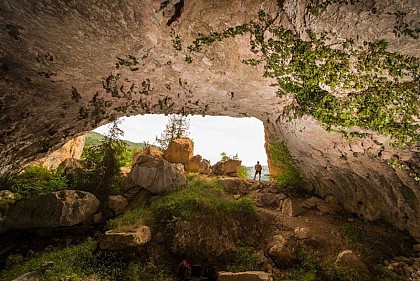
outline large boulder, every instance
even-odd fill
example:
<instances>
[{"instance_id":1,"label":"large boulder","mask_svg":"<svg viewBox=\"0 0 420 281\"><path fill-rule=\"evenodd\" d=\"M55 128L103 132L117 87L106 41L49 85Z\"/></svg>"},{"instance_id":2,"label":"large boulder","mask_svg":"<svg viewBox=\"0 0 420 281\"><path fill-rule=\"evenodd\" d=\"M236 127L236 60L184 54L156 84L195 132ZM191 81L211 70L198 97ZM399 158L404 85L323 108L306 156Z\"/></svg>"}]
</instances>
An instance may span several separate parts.
<instances>
[{"instance_id":1,"label":"large boulder","mask_svg":"<svg viewBox=\"0 0 420 281\"><path fill-rule=\"evenodd\" d=\"M143 154L138 157L137 164L133 166L129 175L130 178L134 184L142 187L155 194L159 194L177 190L186 185L186 178L184 172L184 166L181 164L170 163L162 158L158 158L148 155Z\"/></svg>"},{"instance_id":2,"label":"large boulder","mask_svg":"<svg viewBox=\"0 0 420 281\"><path fill-rule=\"evenodd\" d=\"M103 250L122 250L128 248L141 246L149 242L152 238L151 233L151 229L147 226L141 225L137 226L123 230L111 230L107 231L99 242L99 248Z\"/></svg>"},{"instance_id":3,"label":"large boulder","mask_svg":"<svg viewBox=\"0 0 420 281\"><path fill-rule=\"evenodd\" d=\"M13 205L6 219L6 224L12 229L21 229L45 227L46 228L53 227L70 226L89 221L98 210L100 203L98 199L92 194L87 192L75 190L63 190L20 200Z\"/></svg>"},{"instance_id":4,"label":"large boulder","mask_svg":"<svg viewBox=\"0 0 420 281\"><path fill-rule=\"evenodd\" d=\"M142 155L147 155L151 157L152 158L160 159L163 158L164 154L161 150L153 146L148 146L135 154L132 161L132 166L133 166L138 162L138 158Z\"/></svg>"},{"instance_id":5,"label":"large boulder","mask_svg":"<svg viewBox=\"0 0 420 281\"><path fill-rule=\"evenodd\" d=\"M248 271L244 272L240 272L236 273L232 272L218 272L218 280L221 281L272 281L273 279L272 275L273 274L260 271Z\"/></svg>"},{"instance_id":6,"label":"large boulder","mask_svg":"<svg viewBox=\"0 0 420 281\"><path fill-rule=\"evenodd\" d=\"M229 176L236 177L242 162L239 160L228 159L230 160L222 160L218 162L214 165L212 166L212 170L215 175L225 175Z\"/></svg>"},{"instance_id":7,"label":"large boulder","mask_svg":"<svg viewBox=\"0 0 420 281\"><path fill-rule=\"evenodd\" d=\"M209 161L205 159L201 158L203 157L199 155L194 155L185 166L185 170L188 172L204 174L209 174L211 171L211 166Z\"/></svg>"},{"instance_id":8,"label":"large boulder","mask_svg":"<svg viewBox=\"0 0 420 281\"><path fill-rule=\"evenodd\" d=\"M179 138L174 140L170 142L167 148L164 153L164 158L168 161L172 163L180 163L186 165L188 164L193 157L194 144L192 140L188 138L184 137L183 138Z\"/></svg>"}]
</instances>

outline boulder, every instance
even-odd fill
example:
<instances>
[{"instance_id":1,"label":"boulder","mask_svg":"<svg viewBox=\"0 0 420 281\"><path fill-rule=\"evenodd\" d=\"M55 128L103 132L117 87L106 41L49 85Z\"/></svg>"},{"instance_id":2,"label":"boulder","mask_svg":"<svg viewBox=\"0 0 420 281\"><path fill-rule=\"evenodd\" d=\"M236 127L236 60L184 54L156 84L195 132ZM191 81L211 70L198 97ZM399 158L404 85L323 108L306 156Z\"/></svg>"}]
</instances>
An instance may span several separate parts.
<instances>
[{"instance_id":1,"label":"boulder","mask_svg":"<svg viewBox=\"0 0 420 281\"><path fill-rule=\"evenodd\" d=\"M170 142L167 148L164 153L164 158L168 161L172 163L180 163L184 165L187 165L193 157L194 144L192 140L186 137L182 137L174 140Z\"/></svg>"},{"instance_id":2,"label":"boulder","mask_svg":"<svg viewBox=\"0 0 420 281\"><path fill-rule=\"evenodd\" d=\"M137 164L133 166L129 175L134 184L142 187L155 194L161 194L163 193L177 190L186 185L186 178L184 172L184 166L181 164L170 163L166 160L162 158L155 158L149 155L140 155L138 158Z\"/></svg>"},{"instance_id":3,"label":"boulder","mask_svg":"<svg viewBox=\"0 0 420 281\"><path fill-rule=\"evenodd\" d=\"M273 237L271 242L269 244L269 248L268 252L269 256L275 260L275 261L280 263L283 264L292 264L295 260L295 247L291 240L288 237L281 234L278 234Z\"/></svg>"},{"instance_id":4,"label":"boulder","mask_svg":"<svg viewBox=\"0 0 420 281\"><path fill-rule=\"evenodd\" d=\"M229 176L236 177L237 175L238 170L241 166L242 161L229 159L230 160L223 160L218 162L214 165L212 166L212 170L215 175L225 175Z\"/></svg>"},{"instance_id":5,"label":"boulder","mask_svg":"<svg viewBox=\"0 0 420 281\"><path fill-rule=\"evenodd\" d=\"M147 226L142 225L122 230L110 230L106 232L103 237L99 242L99 248L103 250L122 250L128 248L141 246L147 243L151 240L151 229Z\"/></svg>"},{"instance_id":6,"label":"boulder","mask_svg":"<svg viewBox=\"0 0 420 281\"><path fill-rule=\"evenodd\" d=\"M151 157L151 158L155 158L159 159L163 158L164 154L161 150L153 146L149 146L136 153L133 158L132 162L132 166L134 166L138 161L138 157L139 159L140 155L147 155Z\"/></svg>"},{"instance_id":7,"label":"boulder","mask_svg":"<svg viewBox=\"0 0 420 281\"><path fill-rule=\"evenodd\" d=\"M280 199L279 198L276 194L270 193L264 193L261 195L261 199L262 203L266 206L273 207L278 207L280 203Z\"/></svg>"},{"instance_id":8,"label":"boulder","mask_svg":"<svg viewBox=\"0 0 420 281\"><path fill-rule=\"evenodd\" d=\"M341 208L337 199L334 195L330 194L325 197L325 201L328 205L330 209L334 212L337 212L341 210Z\"/></svg>"},{"instance_id":9,"label":"boulder","mask_svg":"<svg viewBox=\"0 0 420 281\"><path fill-rule=\"evenodd\" d=\"M63 191L54 192L20 200L13 205L6 219L7 226L13 229L25 229L30 228L71 226L91 220L93 216L98 210L100 203L98 199L92 194L87 192L75 190L61 190Z\"/></svg>"},{"instance_id":10,"label":"boulder","mask_svg":"<svg viewBox=\"0 0 420 281\"><path fill-rule=\"evenodd\" d=\"M248 188L250 187L248 183L242 179L238 178L219 178L218 181L223 187L224 191L231 194L247 193L248 192Z\"/></svg>"},{"instance_id":11,"label":"boulder","mask_svg":"<svg viewBox=\"0 0 420 281\"><path fill-rule=\"evenodd\" d=\"M335 212L331 209L331 208L329 204L325 203L318 203L317 205L317 209L320 210L318 211L324 214L330 214Z\"/></svg>"},{"instance_id":12,"label":"boulder","mask_svg":"<svg viewBox=\"0 0 420 281\"><path fill-rule=\"evenodd\" d=\"M232 272L218 272L218 280L221 281L272 281L273 279L272 275L273 274L260 271L248 271L244 272L240 272L236 273Z\"/></svg>"},{"instance_id":13,"label":"boulder","mask_svg":"<svg viewBox=\"0 0 420 281\"><path fill-rule=\"evenodd\" d=\"M182 221L177 224L173 238L172 245L172 252L178 254L189 254L206 258L214 257L219 258L228 258L238 251L235 242L239 239L240 229L239 223L235 220L226 216L218 217L207 217L205 219L206 223L203 223L203 218L197 218L190 221Z\"/></svg>"},{"instance_id":14,"label":"boulder","mask_svg":"<svg viewBox=\"0 0 420 281\"><path fill-rule=\"evenodd\" d=\"M370 280L370 273L368 268L364 262L355 254L350 250L346 250L339 253L339 254L335 262L335 265L339 268L343 268L351 270L353 270L366 280Z\"/></svg>"},{"instance_id":15,"label":"boulder","mask_svg":"<svg viewBox=\"0 0 420 281\"><path fill-rule=\"evenodd\" d=\"M316 207L318 203L325 203L323 199L313 196L310 198L303 201L302 206L309 209L314 208Z\"/></svg>"},{"instance_id":16,"label":"boulder","mask_svg":"<svg viewBox=\"0 0 420 281\"><path fill-rule=\"evenodd\" d=\"M211 171L211 166L209 161L205 159L204 159L199 155L194 155L190 160L185 166L185 170L188 172L204 174L209 174Z\"/></svg>"},{"instance_id":17,"label":"boulder","mask_svg":"<svg viewBox=\"0 0 420 281\"><path fill-rule=\"evenodd\" d=\"M305 211L296 201L290 198L286 198L283 203L282 206L282 213L291 217L293 217L297 216L301 214Z\"/></svg>"},{"instance_id":18,"label":"boulder","mask_svg":"<svg viewBox=\"0 0 420 281\"><path fill-rule=\"evenodd\" d=\"M127 208L128 204L127 200L121 195L113 195L108 197L107 204L108 208L112 210L113 211L115 215L121 214Z\"/></svg>"}]
</instances>

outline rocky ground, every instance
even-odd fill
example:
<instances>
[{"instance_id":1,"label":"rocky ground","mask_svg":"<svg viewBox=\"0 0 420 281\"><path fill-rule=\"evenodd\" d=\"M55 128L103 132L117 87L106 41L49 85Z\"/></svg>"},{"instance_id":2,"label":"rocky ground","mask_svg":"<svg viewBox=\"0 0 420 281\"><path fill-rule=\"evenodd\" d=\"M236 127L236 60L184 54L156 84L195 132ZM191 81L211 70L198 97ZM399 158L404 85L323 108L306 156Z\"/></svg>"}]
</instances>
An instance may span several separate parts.
<instances>
[{"instance_id":1,"label":"rocky ground","mask_svg":"<svg viewBox=\"0 0 420 281\"><path fill-rule=\"evenodd\" d=\"M218 180L227 194L236 201L245 196L251 198L258 209L259 216L263 218L262 223L245 226L240 218L233 219L221 214L205 220L200 219L178 224L171 250L166 248L165 235L170 235L155 229L151 232L143 227L141 237L146 239L139 244L148 244L147 255L158 257L170 256L169 265L174 272L177 260L186 257L192 262L199 263L209 261L213 255L215 264L222 270L227 269L220 263L224 254L228 254L230 249L235 252L235 243L230 242L236 239L244 239L248 245L253 245L258 261L260 270L271 274L265 275L261 272L249 273L251 277L222 272L219 280L254 280L258 275L259 280L270 280L274 275L276 280L322 280L315 277L296 277L291 279L290 271L295 269L295 265L305 266L305 259L309 257L317 260L321 266L328 267L334 265L349 274L356 271L355 277L348 276L348 280L420 280L420 245L416 245L410 236L384 224L367 222L341 212L340 207L333 198L322 199L298 192L282 191L271 183L220 176ZM0 252L3 269L30 259L39 253L67 245L77 244L88 236L102 239L98 246L122 253L118 246L127 242L122 241L107 243L104 238L104 223L92 225L55 228L39 228L31 230L12 230L0 235ZM384 279L384 272L392 272L401 279ZM177 251L184 254L177 256L166 252ZM225 225L226 229L219 229L221 225ZM241 232L249 237L241 236Z\"/></svg>"}]
</instances>

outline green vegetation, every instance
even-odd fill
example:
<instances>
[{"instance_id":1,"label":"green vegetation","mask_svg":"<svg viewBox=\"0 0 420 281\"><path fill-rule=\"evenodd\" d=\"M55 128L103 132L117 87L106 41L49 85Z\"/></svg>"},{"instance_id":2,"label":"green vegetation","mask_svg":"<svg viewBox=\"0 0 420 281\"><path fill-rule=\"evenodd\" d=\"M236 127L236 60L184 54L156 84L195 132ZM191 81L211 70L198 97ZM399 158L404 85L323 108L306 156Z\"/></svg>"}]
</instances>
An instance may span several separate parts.
<instances>
[{"instance_id":1,"label":"green vegetation","mask_svg":"<svg viewBox=\"0 0 420 281\"><path fill-rule=\"evenodd\" d=\"M262 269L260 263L258 262L258 258L254 248L248 247L240 247L238 253L236 253L233 259L233 262L228 264L226 270L232 272L255 271L263 270Z\"/></svg>"},{"instance_id":2,"label":"green vegetation","mask_svg":"<svg viewBox=\"0 0 420 281\"><path fill-rule=\"evenodd\" d=\"M188 129L189 131L189 118L188 120L186 116L174 114L169 116L168 123L165 128L163 132L162 131L161 136L159 139L156 135L156 141L160 146L163 150L166 150L170 142L176 139L187 136L189 134Z\"/></svg>"},{"instance_id":3,"label":"green vegetation","mask_svg":"<svg viewBox=\"0 0 420 281\"><path fill-rule=\"evenodd\" d=\"M96 240L89 239L77 245L42 253L27 261L0 272L0 280L10 281L32 270L42 268L43 264L48 262L52 262L53 266L43 272L40 276L41 280L57 281L62 280L80 280L89 276L96 276L95 280L108 281L118 280L137 281L173 281L174 279L151 262L141 263L131 263L127 264L119 257L111 253L104 253L96 250L97 244Z\"/></svg>"},{"instance_id":4,"label":"green vegetation","mask_svg":"<svg viewBox=\"0 0 420 281\"><path fill-rule=\"evenodd\" d=\"M145 143L137 143L125 140L120 140L126 144L126 148L125 150L122 154L123 162L123 166L126 167L131 167L131 164L135 154L139 151L146 147L148 145ZM82 158L85 158L86 156L87 151L92 147L99 146L106 138L107 137L103 135L92 131L87 134L87 135L85 143L85 146L83 150Z\"/></svg>"},{"instance_id":5,"label":"green vegetation","mask_svg":"<svg viewBox=\"0 0 420 281\"><path fill-rule=\"evenodd\" d=\"M110 194L117 192L121 184L122 179L121 170L125 163L126 144L118 138L123 132L118 127L118 122L114 121L109 132L109 136L104 138L100 145L87 147L84 152L82 160L84 169L79 171L75 176L72 183L74 188L89 191L101 198Z\"/></svg>"},{"instance_id":6,"label":"green vegetation","mask_svg":"<svg viewBox=\"0 0 420 281\"><path fill-rule=\"evenodd\" d=\"M250 34L251 51L260 55L260 60L243 60L243 62L252 65L264 63L264 77L276 78L279 89L277 94L293 96L294 101L288 107L287 115L291 118L309 115L320 121L327 129L341 132L348 136L353 130L370 129L394 139L396 145L402 146L414 144L420 140L420 125L414 121L420 117L420 100L418 96L420 89L420 59L387 51L387 43L383 40L356 45L355 40L351 39L329 46L329 33L317 34L310 30L306 30L310 40L304 42L297 33L274 24L274 20L261 10L257 19L242 25L229 28L221 32L212 32L207 35L200 34L188 48L189 52L187 56L192 60L193 53L201 51L202 46L246 33Z\"/></svg>"},{"instance_id":7,"label":"green vegetation","mask_svg":"<svg viewBox=\"0 0 420 281\"><path fill-rule=\"evenodd\" d=\"M67 180L63 173L62 169L55 169L49 170L45 167L39 166L28 166L22 173L11 176L7 181L5 185L11 192L15 193L16 199L30 197L46 193L60 190L68 188Z\"/></svg>"},{"instance_id":8,"label":"green vegetation","mask_svg":"<svg viewBox=\"0 0 420 281\"><path fill-rule=\"evenodd\" d=\"M128 211L121 216L112 220L109 225L112 228L119 228L130 225L146 222L164 225L168 227L173 227L179 222L188 220L205 215L210 215L219 212L229 213L241 217L250 217L254 218L258 215L255 207L250 199L245 197L238 200L234 200L227 197L222 190L222 188L216 179L211 179L203 178L195 175L191 175L186 188L163 196L157 197L148 207L140 208Z\"/></svg>"},{"instance_id":9,"label":"green vegetation","mask_svg":"<svg viewBox=\"0 0 420 281\"><path fill-rule=\"evenodd\" d=\"M274 142L269 144L269 152L271 159L276 167L280 169L281 173L277 175L272 176L280 188L287 189L293 189L301 187L302 183L302 179L299 174L294 164L291 156L286 145L282 142Z\"/></svg>"}]
</instances>

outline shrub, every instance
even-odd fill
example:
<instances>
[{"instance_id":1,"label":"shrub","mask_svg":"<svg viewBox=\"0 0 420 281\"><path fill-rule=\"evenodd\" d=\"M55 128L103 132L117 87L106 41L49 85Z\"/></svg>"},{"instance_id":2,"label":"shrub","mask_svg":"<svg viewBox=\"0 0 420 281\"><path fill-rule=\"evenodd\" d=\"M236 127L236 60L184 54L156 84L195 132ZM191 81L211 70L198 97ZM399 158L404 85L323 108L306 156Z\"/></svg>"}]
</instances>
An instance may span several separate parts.
<instances>
[{"instance_id":1,"label":"shrub","mask_svg":"<svg viewBox=\"0 0 420 281\"><path fill-rule=\"evenodd\" d=\"M39 166L29 166L21 173L15 175L8 179L9 190L15 193L17 199L35 196L38 195L68 188L67 184L67 180L63 173L62 169L57 169L49 170L45 167Z\"/></svg>"},{"instance_id":2,"label":"shrub","mask_svg":"<svg viewBox=\"0 0 420 281\"><path fill-rule=\"evenodd\" d=\"M280 174L271 176L281 188L286 189L292 189L300 187L302 184L302 179L299 174L299 173L294 164L294 162L290 154L286 145L282 142L274 142L269 144L269 151L270 157L276 167L280 168L282 172Z\"/></svg>"},{"instance_id":3,"label":"shrub","mask_svg":"<svg viewBox=\"0 0 420 281\"><path fill-rule=\"evenodd\" d=\"M248 177L248 170L245 166L241 166L238 171L238 177L245 179L249 178Z\"/></svg>"}]
</instances>

